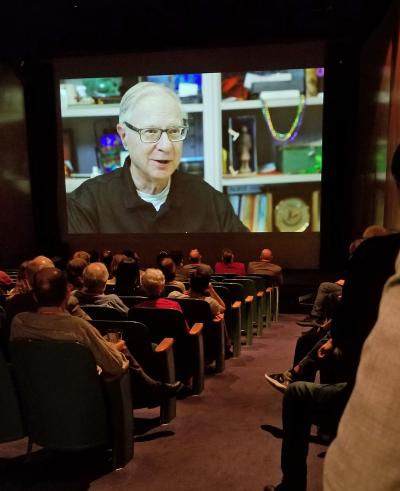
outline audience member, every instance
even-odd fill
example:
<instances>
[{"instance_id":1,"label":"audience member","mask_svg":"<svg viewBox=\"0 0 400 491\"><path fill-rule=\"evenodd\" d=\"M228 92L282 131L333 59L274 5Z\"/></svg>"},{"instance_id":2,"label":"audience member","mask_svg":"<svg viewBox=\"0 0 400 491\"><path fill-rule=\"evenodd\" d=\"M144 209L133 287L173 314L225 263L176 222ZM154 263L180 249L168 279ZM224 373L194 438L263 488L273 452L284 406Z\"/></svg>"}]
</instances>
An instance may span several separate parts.
<instances>
[{"instance_id":1,"label":"audience member","mask_svg":"<svg viewBox=\"0 0 400 491\"><path fill-rule=\"evenodd\" d=\"M261 251L260 257L259 261L253 261L249 262L247 270L247 274L254 274L267 275L272 277L276 279L277 282L280 286L283 282L282 267L273 263L272 262L273 256L271 250L266 248Z\"/></svg>"},{"instance_id":2,"label":"audience member","mask_svg":"<svg viewBox=\"0 0 400 491\"><path fill-rule=\"evenodd\" d=\"M92 353L97 365L102 369L102 375L107 381L119 377L129 368L133 379L149 389L157 396L172 397L182 388L182 383L166 384L155 380L148 376L127 349L123 339L116 343L108 343L93 326L86 320L71 316L66 310L69 295L69 291L66 278L60 270L46 267L35 274L33 282L33 290L38 303L37 313L27 312L19 313L12 321L10 340L19 339L30 339L64 341L76 341L86 346Z\"/></svg>"},{"instance_id":3,"label":"audience member","mask_svg":"<svg viewBox=\"0 0 400 491\"><path fill-rule=\"evenodd\" d=\"M222 254L221 261L217 262L214 269L216 274L228 274L241 275L245 275L245 267L244 263L240 262L234 262L234 255L231 249L224 248Z\"/></svg>"},{"instance_id":4,"label":"audience member","mask_svg":"<svg viewBox=\"0 0 400 491\"><path fill-rule=\"evenodd\" d=\"M19 267L18 274L15 286L8 292L8 298L10 298L15 295L21 293L25 293L29 292L31 288L27 279L27 275L26 271L28 266L29 261L26 260L21 263Z\"/></svg>"},{"instance_id":5,"label":"audience member","mask_svg":"<svg viewBox=\"0 0 400 491\"><path fill-rule=\"evenodd\" d=\"M120 295L129 296L141 294L139 288L140 290L140 274L139 265L135 258L128 257L128 258L122 260L118 265L116 272L115 279L115 294Z\"/></svg>"},{"instance_id":6,"label":"audience member","mask_svg":"<svg viewBox=\"0 0 400 491\"><path fill-rule=\"evenodd\" d=\"M73 254L72 259L79 258L83 259L88 265L91 261L91 256L89 252L81 250L80 250L78 251L77 251Z\"/></svg>"},{"instance_id":7,"label":"audience member","mask_svg":"<svg viewBox=\"0 0 400 491\"><path fill-rule=\"evenodd\" d=\"M164 297L161 297L161 293L164 291L165 285L165 277L161 270L154 268L147 268L142 276L142 287L149 299L137 304L136 307L167 308L171 308L183 312L179 303Z\"/></svg>"},{"instance_id":8,"label":"audience member","mask_svg":"<svg viewBox=\"0 0 400 491\"><path fill-rule=\"evenodd\" d=\"M8 292L8 291L11 287L13 283L12 279L11 278L6 272L2 271L0 271L0 294L3 294Z\"/></svg>"},{"instance_id":9,"label":"audience member","mask_svg":"<svg viewBox=\"0 0 400 491\"><path fill-rule=\"evenodd\" d=\"M202 256L199 250L196 248L197 249L192 249L189 254L189 264L183 266L186 275L186 279L188 279L195 270L201 265L206 268L207 272L212 276L213 272L212 268L208 264L202 263Z\"/></svg>"},{"instance_id":10,"label":"audience member","mask_svg":"<svg viewBox=\"0 0 400 491\"><path fill-rule=\"evenodd\" d=\"M397 313L400 317L400 258L398 254L395 267L395 275L389 278L384 288L379 308L379 315L375 325L364 345L353 391L340 422L337 436L328 450L324 467L324 490L329 491L368 491L373 489L390 490L398 489L400 481L398 462L399 458L398 442L400 434L399 416L400 410L396 379L399 367L398 347L400 343ZM366 240L365 244L391 243L391 249L380 248L383 256L375 256L381 258L378 265L386 264L393 256L393 249L398 251L400 243L399 234ZM400 188L400 146L398 146L392 159L392 173L396 180L398 188ZM384 257L389 253L389 258Z\"/></svg>"},{"instance_id":11,"label":"audience member","mask_svg":"<svg viewBox=\"0 0 400 491\"><path fill-rule=\"evenodd\" d=\"M320 349L325 354L335 350L340 352L341 379L333 384L318 384L307 382L294 382L289 385L284 393L282 414L283 426L283 436L281 462L283 477L282 482L277 486L266 486L266 491L302 491L306 489L307 475L307 466L306 461L308 450L310 428L312 423L334 431L353 388L361 351L364 341L369 334L377 318L379 304L384 283L394 272L394 264L400 248L400 233L374 237L363 241L357 248L348 263L341 301L331 324L331 337ZM398 184L400 183L400 146L396 151L393 159L392 172ZM336 472L325 478L332 484L337 477ZM342 489L357 489L350 486Z\"/></svg>"},{"instance_id":12,"label":"audience member","mask_svg":"<svg viewBox=\"0 0 400 491\"><path fill-rule=\"evenodd\" d=\"M180 281L176 280L176 266L171 257L166 257L161 260L160 265L160 269L164 275L165 279L165 285L170 285L177 288L183 293L186 289L184 283ZM143 277L142 279L142 285L143 283Z\"/></svg>"},{"instance_id":13,"label":"audience member","mask_svg":"<svg viewBox=\"0 0 400 491\"><path fill-rule=\"evenodd\" d=\"M36 312L38 305L33 295L32 288L34 275L43 268L54 267L53 262L48 258L44 256L38 256L28 262L25 273L26 275L26 279L29 285L29 291L16 294L6 301L5 307L7 318L7 325L9 325L15 315L21 312ZM67 307L68 312L74 316L80 317L86 319L90 319L80 307L76 298L71 296L68 300Z\"/></svg>"},{"instance_id":14,"label":"audience member","mask_svg":"<svg viewBox=\"0 0 400 491\"><path fill-rule=\"evenodd\" d=\"M120 262L128 258L129 257L124 254L118 253L113 256L109 272L109 279L107 280L107 284L110 285L115 285L116 281L116 273Z\"/></svg>"},{"instance_id":15,"label":"audience member","mask_svg":"<svg viewBox=\"0 0 400 491\"><path fill-rule=\"evenodd\" d=\"M72 296L76 298L80 305L91 304L99 305L114 308L126 315L127 315L129 309L116 294L106 294L104 293L108 277L108 271L104 264L100 262L95 262L90 264L83 270L83 285L82 289L73 291Z\"/></svg>"},{"instance_id":16,"label":"audience member","mask_svg":"<svg viewBox=\"0 0 400 491\"><path fill-rule=\"evenodd\" d=\"M198 266L192 273L189 282L190 286L189 290L184 293L176 291L171 292L168 296L168 298L184 298L188 297L193 298L198 298L206 301L209 303L212 314L217 317L225 311L225 304L214 289L210 280L211 279L208 266L203 264L198 264Z\"/></svg>"},{"instance_id":17,"label":"audience member","mask_svg":"<svg viewBox=\"0 0 400 491\"><path fill-rule=\"evenodd\" d=\"M101 252L100 257L100 262L103 262L107 268L107 269L110 275L111 264L113 259L113 255L112 251L105 249Z\"/></svg>"},{"instance_id":18,"label":"audience member","mask_svg":"<svg viewBox=\"0 0 400 491\"><path fill-rule=\"evenodd\" d=\"M74 289L78 289L82 288L83 284L83 272L85 268L88 264L84 259L78 257L71 260L67 263L66 268L67 279L73 290Z\"/></svg>"},{"instance_id":19,"label":"audience member","mask_svg":"<svg viewBox=\"0 0 400 491\"><path fill-rule=\"evenodd\" d=\"M170 251L170 255L171 259L175 262L176 268L175 279L182 282L187 280L187 276L185 270L183 266L183 258L184 256L182 251L180 250L172 250Z\"/></svg>"}]
</instances>

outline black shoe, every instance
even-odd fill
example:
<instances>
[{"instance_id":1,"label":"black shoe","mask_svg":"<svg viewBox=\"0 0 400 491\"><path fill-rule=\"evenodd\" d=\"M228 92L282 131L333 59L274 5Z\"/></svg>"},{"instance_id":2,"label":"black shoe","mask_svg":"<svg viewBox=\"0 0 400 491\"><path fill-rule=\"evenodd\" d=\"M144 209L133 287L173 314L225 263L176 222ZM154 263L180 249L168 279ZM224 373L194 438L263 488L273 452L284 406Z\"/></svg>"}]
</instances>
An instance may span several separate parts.
<instances>
[{"instance_id":1,"label":"black shoe","mask_svg":"<svg viewBox=\"0 0 400 491\"><path fill-rule=\"evenodd\" d=\"M160 386L161 391L161 394L165 397L173 397L179 392L183 389L184 385L181 381L177 381L173 383L162 383L161 388Z\"/></svg>"},{"instance_id":2,"label":"black shoe","mask_svg":"<svg viewBox=\"0 0 400 491\"><path fill-rule=\"evenodd\" d=\"M318 318L310 315L308 316L307 316L303 319L299 321L296 322L297 325L304 327L310 326L314 326L315 323L318 322Z\"/></svg>"},{"instance_id":3,"label":"black shoe","mask_svg":"<svg viewBox=\"0 0 400 491\"><path fill-rule=\"evenodd\" d=\"M285 489L283 485L281 484L276 485L278 486L270 485L265 486L264 491L285 491Z\"/></svg>"},{"instance_id":4,"label":"black shoe","mask_svg":"<svg viewBox=\"0 0 400 491\"><path fill-rule=\"evenodd\" d=\"M317 333L320 328L320 324L319 324L315 321L314 320L314 324L311 328L311 329L303 331L301 333L302 336L309 334L317 334Z\"/></svg>"}]
</instances>

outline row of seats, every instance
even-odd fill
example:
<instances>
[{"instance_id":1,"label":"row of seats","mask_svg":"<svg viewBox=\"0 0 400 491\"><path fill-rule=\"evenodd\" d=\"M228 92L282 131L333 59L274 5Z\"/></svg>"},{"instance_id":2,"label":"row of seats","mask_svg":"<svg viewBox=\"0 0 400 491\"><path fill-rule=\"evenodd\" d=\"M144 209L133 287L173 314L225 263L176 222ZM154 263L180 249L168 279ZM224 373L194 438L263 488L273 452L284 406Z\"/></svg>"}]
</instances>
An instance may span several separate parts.
<instances>
[{"instance_id":1,"label":"row of seats","mask_svg":"<svg viewBox=\"0 0 400 491\"><path fill-rule=\"evenodd\" d=\"M61 343L38 341L13 341L10 347L12 366L8 365L2 356L0 363L2 385L0 405L0 442L28 436L28 455L34 443L54 449L67 450L103 445L113 449L113 469L124 466L133 456L133 427L132 408L160 406L160 421L165 424L176 416L176 398L171 398L157 401L151 400L139 391L134 391L135 397L131 400L130 376L126 376L110 384L104 384L98 376L92 354L83 346L76 343ZM214 359L216 372L224 371L225 364L224 348L225 344L223 323L213 323L208 304L204 301L186 299L179 300L185 315L173 309L135 309L134 305L144 297L120 297L130 307L128 320L122 320L114 309L96 306L82 306L92 318L92 324L103 334L109 329L115 327L123 331L123 336L128 348L148 374L164 382L172 382L176 379L175 368L179 372L188 360L192 361L193 374L192 390L194 394L201 394L204 386L204 364ZM234 356L240 356L242 326L246 336L246 343L251 345L254 323L257 327L257 334L261 334L263 326L271 322L273 288L265 284L263 278L234 278L225 276L213 277L214 287L227 305L225 317L229 333L233 340ZM185 317L191 327L187 334ZM71 368L76 376L71 377ZM68 423L59 425L60 420ZM19 410L19 400L23 404Z\"/></svg>"}]
</instances>

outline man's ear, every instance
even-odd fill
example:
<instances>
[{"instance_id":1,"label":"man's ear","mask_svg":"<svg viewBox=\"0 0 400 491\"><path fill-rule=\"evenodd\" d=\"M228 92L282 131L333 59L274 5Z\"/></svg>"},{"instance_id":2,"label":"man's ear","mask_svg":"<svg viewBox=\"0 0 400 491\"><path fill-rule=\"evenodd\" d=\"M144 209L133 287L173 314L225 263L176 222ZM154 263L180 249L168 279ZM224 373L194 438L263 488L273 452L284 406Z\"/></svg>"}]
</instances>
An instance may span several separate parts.
<instances>
[{"instance_id":1,"label":"man's ear","mask_svg":"<svg viewBox=\"0 0 400 491\"><path fill-rule=\"evenodd\" d=\"M116 127L118 133L120 137L125 150L127 150L126 135L124 124L118 123Z\"/></svg>"}]
</instances>

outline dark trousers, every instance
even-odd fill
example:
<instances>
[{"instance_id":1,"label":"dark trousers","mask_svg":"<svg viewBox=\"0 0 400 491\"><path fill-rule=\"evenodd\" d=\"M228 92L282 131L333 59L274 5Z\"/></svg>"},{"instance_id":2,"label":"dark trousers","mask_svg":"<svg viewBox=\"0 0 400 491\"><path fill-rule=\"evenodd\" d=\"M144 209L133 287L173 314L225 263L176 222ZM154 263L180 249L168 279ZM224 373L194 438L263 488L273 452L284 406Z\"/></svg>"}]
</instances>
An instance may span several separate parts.
<instances>
[{"instance_id":1,"label":"dark trousers","mask_svg":"<svg viewBox=\"0 0 400 491\"><path fill-rule=\"evenodd\" d=\"M283 430L283 438L281 454L281 466L283 474L282 483L285 491L305 491L307 486L307 459L311 424L316 424L335 431L348 398L347 383L324 385L307 382L293 382L284 393L282 414Z\"/></svg>"}]
</instances>

